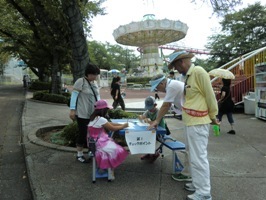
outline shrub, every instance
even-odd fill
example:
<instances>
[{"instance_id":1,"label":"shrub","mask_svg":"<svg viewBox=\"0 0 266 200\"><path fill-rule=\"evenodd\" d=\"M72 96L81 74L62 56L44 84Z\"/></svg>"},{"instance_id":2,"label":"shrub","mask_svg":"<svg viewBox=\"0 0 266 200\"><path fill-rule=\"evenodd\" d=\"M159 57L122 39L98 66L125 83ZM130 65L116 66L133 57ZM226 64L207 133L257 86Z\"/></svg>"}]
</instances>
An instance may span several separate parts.
<instances>
[{"instance_id":1,"label":"shrub","mask_svg":"<svg viewBox=\"0 0 266 200\"><path fill-rule=\"evenodd\" d=\"M115 119L123 119L121 118L133 119L138 117L138 114L134 113L124 112L126 111L115 109L111 110L110 109L108 113L110 117L110 118Z\"/></svg>"},{"instance_id":2,"label":"shrub","mask_svg":"<svg viewBox=\"0 0 266 200\"><path fill-rule=\"evenodd\" d=\"M68 94L68 98L66 94L65 95L57 94L52 94L47 91L38 91L33 93L33 99L42 101L49 102L58 103L67 104L70 97L70 94Z\"/></svg>"},{"instance_id":3,"label":"shrub","mask_svg":"<svg viewBox=\"0 0 266 200\"><path fill-rule=\"evenodd\" d=\"M78 126L76 121L73 121L75 122L68 124L70 125L65 126L62 132L61 137L62 137L67 141L68 141L69 146L73 146L74 147L76 143L76 139L78 135Z\"/></svg>"},{"instance_id":4,"label":"shrub","mask_svg":"<svg viewBox=\"0 0 266 200\"><path fill-rule=\"evenodd\" d=\"M69 146L70 146L74 147L76 143L76 139L78 135L78 126L76 121L72 123L71 123L64 128L61 135L66 141L68 141ZM109 110L108 114L111 119L115 119L130 118L130 119L137 118L138 116L137 114L133 113L126 112L122 110L118 110ZM113 138L118 141L118 143L122 145L123 146L125 146L125 141L124 136L119 135L116 131L113 135Z\"/></svg>"},{"instance_id":5,"label":"shrub","mask_svg":"<svg viewBox=\"0 0 266 200\"><path fill-rule=\"evenodd\" d=\"M62 138L62 130L58 131L54 133L51 134L50 141L55 144L67 146L69 145L68 142L68 140L67 142L63 136Z\"/></svg>"},{"instance_id":6,"label":"shrub","mask_svg":"<svg viewBox=\"0 0 266 200\"><path fill-rule=\"evenodd\" d=\"M43 82L39 81L35 81L31 83L30 88L32 90L38 90L36 91L41 90L47 90L49 91L51 87L51 82Z\"/></svg>"},{"instance_id":7,"label":"shrub","mask_svg":"<svg viewBox=\"0 0 266 200\"><path fill-rule=\"evenodd\" d=\"M56 103L60 103L67 104L67 98L65 96L58 94L53 94L47 93L49 94L44 94L42 100L43 101Z\"/></svg>"},{"instance_id":8,"label":"shrub","mask_svg":"<svg viewBox=\"0 0 266 200\"><path fill-rule=\"evenodd\" d=\"M149 82L151 78L152 77L127 77L127 82L130 83L131 82L132 83L145 85L145 84L149 83Z\"/></svg>"},{"instance_id":9,"label":"shrub","mask_svg":"<svg viewBox=\"0 0 266 200\"><path fill-rule=\"evenodd\" d=\"M33 95L33 99L37 100L41 100L42 99L44 95L49 93L49 91L36 91L38 92L34 92Z\"/></svg>"},{"instance_id":10,"label":"shrub","mask_svg":"<svg viewBox=\"0 0 266 200\"><path fill-rule=\"evenodd\" d=\"M60 95L66 96L64 97L70 98L71 97L71 93L67 92L64 92Z\"/></svg>"}]
</instances>

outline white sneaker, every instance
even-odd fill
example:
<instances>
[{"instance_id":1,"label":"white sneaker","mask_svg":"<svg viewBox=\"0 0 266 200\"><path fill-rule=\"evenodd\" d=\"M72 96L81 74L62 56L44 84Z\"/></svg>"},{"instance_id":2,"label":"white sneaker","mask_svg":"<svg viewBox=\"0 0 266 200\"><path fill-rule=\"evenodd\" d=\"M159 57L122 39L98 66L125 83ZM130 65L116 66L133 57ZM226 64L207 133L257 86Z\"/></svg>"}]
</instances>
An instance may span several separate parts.
<instances>
[{"instance_id":1,"label":"white sneaker","mask_svg":"<svg viewBox=\"0 0 266 200\"><path fill-rule=\"evenodd\" d=\"M194 187L193 183L187 183L184 185L184 189L188 191L195 192L196 190L195 185Z\"/></svg>"},{"instance_id":2,"label":"white sneaker","mask_svg":"<svg viewBox=\"0 0 266 200\"><path fill-rule=\"evenodd\" d=\"M115 170L111 170L109 171L110 175L110 180L115 180L114 171Z\"/></svg>"},{"instance_id":3,"label":"white sneaker","mask_svg":"<svg viewBox=\"0 0 266 200\"><path fill-rule=\"evenodd\" d=\"M192 194L187 196L186 200L212 200L212 199L211 195L203 195L195 193Z\"/></svg>"}]
</instances>

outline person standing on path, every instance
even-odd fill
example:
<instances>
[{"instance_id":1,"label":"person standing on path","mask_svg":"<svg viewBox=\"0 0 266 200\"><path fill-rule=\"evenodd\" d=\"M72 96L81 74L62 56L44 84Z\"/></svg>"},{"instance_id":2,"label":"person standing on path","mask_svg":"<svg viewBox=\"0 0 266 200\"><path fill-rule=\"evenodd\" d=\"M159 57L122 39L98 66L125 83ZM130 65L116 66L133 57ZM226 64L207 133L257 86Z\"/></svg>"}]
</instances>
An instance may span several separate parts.
<instances>
[{"instance_id":1,"label":"person standing on path","mask_svg":"<svg viewBox=\"0 0 266 200\"><path fill-rule=\"evenodd\" d=\"M186 149L188 149L191 173L192 177L192 183L185 184L185 189L194 192L193 194L187 196L187 200L211 200L210 170L207 152L208 139L210 126L210 123L219 125L216 115L218 114L218 110L217 101L211 84L209 74L201 67L192 65L191 58L195 55L184 51L179 51L169 55L170 61L168 67L176 69L181 74L185 77L184 95L185 97L182 114L182 118L185 124L185 132L187 143Z\"/></svg>"},{"instance_id":2,"label":"person standing on path","mask_svg":"<svg viewBox=\"0 0 266 200\"><path fill-rule=\"evenodd\" d=\"M156 91L162 92L166 93L163 104L162 105L159 111L155 120L150 123L149 129L153 128L159 125L160 122L167 113L171 107L175 107L176 112L182 113L182 108L184 96L183 92L184 90L184 83L180 81L167 78L162 74L158 74L153 77L150 82L151 86L151 92ZM188 150L184 151L185 155L185 159L184 168L181 173L173 174L173 179L179 181L191 181L190 170L189 172L188 155L187 151Z\"/></svg>"},{"instance_id":3,"label":"person standing on path","mask_svg":"<svg viewBox=\"0 0 266 200\"><path fill-rule=\"evenodd\" d=\"M121 91L120 86L121 88L120 84L121 78L120 76L117 76L115 81L113 82L115 82L112 87L111 94L112 96L114 101L112 105L115 110L119 104L120 105L123 111L124 109L125 111L125 104L123 99L121 95Z\"/></svg>"},{"instance_id":4,"label":"person standing on path","mask_svg":"<svg viewBox=\"0 0 266 200\"><path fill-rule=\"evenodd\" d=\"M231 83L231 79L224 79L224 78L222 79L223 85L222 89L221 87L220 99L218 100L219 110L217 118L218 118L221 123L222 119L222 118L225 113L227 116L228 122L229 122L231 126L231 130L226 133L231 134L235 134L234 126L233 111L234 107L234 103L231 96L230 87Z\"/></svg>"},{"instance_id":5,"label":"person standing on path","mask_svg":"<svg viewBox=\"0 0 266 200\"><path fill-rule=\"evenodd\" d=\"M78 136L76 141L77 153L76 159L82 163L86 163L89 161L84 157L83 150L84 147L87 143L86 139L87 133L87 125L89 124L91 115L94 111L94 106L97 100L100 99L98 87L94 82L97 78L100 73L100 69L95 65L89 63L86 67L85 72L85 76L76 80L74 84L72 93L71 94L70 109L70 113L69 115L72 120L77 120L79 132Z\"/></svg>"}]
</instances>

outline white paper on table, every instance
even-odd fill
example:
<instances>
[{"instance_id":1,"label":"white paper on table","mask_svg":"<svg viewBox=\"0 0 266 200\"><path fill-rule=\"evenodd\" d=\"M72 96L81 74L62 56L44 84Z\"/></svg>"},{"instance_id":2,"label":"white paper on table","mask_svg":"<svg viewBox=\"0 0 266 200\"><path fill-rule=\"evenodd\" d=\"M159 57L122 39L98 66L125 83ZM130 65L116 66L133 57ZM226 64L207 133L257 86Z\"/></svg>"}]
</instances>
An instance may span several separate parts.
<instances>
[{"instance_id":1,"label":"white paper on table","mask_svg":"<svg viewBox=\"0 0 266 200\"><path fill-rule=\"evenodd\" d=\"M147 126L147 127L151 124L142 122L137 122L137 125L140 126Z\"/></svg>"},{"instance_id":2,"label":"white paper on table","mask_svg":"<svg viewBox=\"0 0 266 200\"><path fill-rule=\"evenodd\" d=\"M155 152L156 135L156 131L154 130L141 131L137 131L127 130L125 136L127 144L132 155L133 154L149 154L147 153L154 154Z\"/></svg>"},{"instance_id":3,"label":"white paper on table","mask_svg":"<svg viewBox=\"0 0 266 200\"><path fill-rule=\"evenodd\" d=\"M134 127L134 123L130 122L128 122L128 127L124 129L136 129ZM127 122L125 122L116 122L119 124L123 124Z\"/></svg>"},{"instance_id":4,"label":"white paper on table","mask_svg":"<svg viewBox=\"0 0 266 200\"><path fill-rule=\"evenodd\" d=\"M128 127L125 129L135 129L134 126L135 126L132 122L128 122Z\"/></svg>"}]
</instances>

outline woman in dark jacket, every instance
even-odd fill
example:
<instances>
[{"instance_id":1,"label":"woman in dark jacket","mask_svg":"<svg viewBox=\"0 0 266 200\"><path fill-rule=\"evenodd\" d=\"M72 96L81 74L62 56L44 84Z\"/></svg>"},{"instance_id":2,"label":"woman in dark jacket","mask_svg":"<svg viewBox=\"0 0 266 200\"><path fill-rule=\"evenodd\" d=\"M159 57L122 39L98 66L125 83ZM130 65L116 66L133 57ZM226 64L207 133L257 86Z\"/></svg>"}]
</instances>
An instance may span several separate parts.
<instances>
[{"instance_id":1,"label":"woman in dark jacket","mask_svg":"<svg viewBox=\"0 0 266 200\"><path fill-rule=\"evenodd\" d=\"M121 105L122 110L125 110L125 104L123 99L121 95L120 86L120 80L121 80L120 76L117 76L115 82L112 86L111 94L113 98L114 101L112 105L114 109L116 109L119 103L120 107Z\"/></svg>"},{"instance_id":2,"label":"woman in dark jacket","mask_svg":"<svg viewBox=\"0 0 266 200\"><path fill-rule=\"evenodd\" d=\"M233 115L232 115L234 107L234 103L232 100L230 89L231 81L230 79L222 79L223 85L220 95L221 96L219 100L218 99L219 110L217 118L218 116L219 121L222 121L222 118L225 113L227 116L228 122L229 122L231 126L231 130L228 132L226 133L231 134L235 134L234 126L234 122Z\"/></svg>"}]
</instances>

